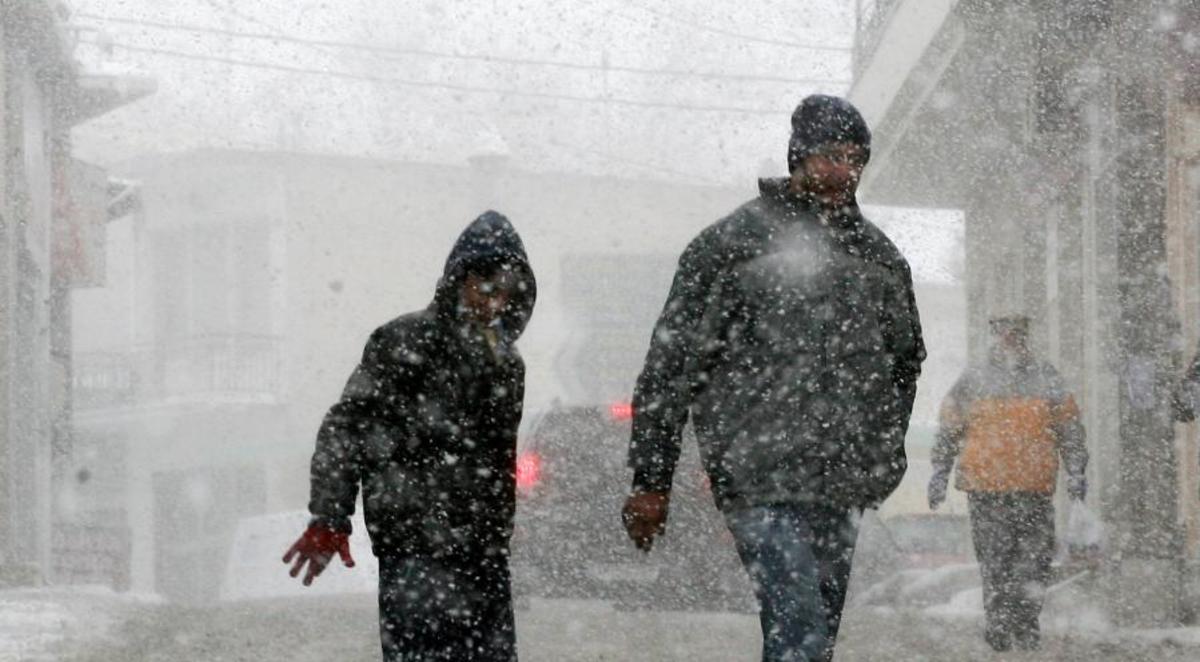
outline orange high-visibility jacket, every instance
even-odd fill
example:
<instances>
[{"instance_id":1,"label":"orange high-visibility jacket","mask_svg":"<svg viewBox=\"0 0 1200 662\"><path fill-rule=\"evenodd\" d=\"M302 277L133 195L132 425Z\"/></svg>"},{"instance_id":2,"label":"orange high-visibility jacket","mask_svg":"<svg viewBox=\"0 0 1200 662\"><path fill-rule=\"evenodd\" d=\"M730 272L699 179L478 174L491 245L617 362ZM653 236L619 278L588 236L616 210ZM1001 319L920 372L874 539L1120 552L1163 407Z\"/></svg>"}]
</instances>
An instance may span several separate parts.
<instances>
[{"instance_id":1,"label":"orange high-visibility jacket","mask_svg":"<svg viewBox=\"0 0 1200 662\"><path fill-rule=\"evenodd\" d=\"M1050 494L1054 492L1060 457L1069 476L1083 476L1089 458L1077 404L1053 366L1030 357L1023 360L1007 361L995 353L986 364L968 369L949 392L941 407L939 433L931 458L934 471L948 473L957 459L956 488L970 492L1028 492Z\"/></svg>"}]
</instances>

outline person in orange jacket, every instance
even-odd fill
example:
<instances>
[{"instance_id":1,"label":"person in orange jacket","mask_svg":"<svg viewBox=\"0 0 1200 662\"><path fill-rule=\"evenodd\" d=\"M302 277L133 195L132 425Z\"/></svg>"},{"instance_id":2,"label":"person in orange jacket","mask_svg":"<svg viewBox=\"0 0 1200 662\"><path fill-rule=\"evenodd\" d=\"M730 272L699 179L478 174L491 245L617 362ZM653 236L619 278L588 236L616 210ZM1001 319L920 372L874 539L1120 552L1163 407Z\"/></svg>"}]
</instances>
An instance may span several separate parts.
<instances>
[{"instance_id":1,"label":"person in orange jacket","mask_svg":"<svg viewBox=\"0 0 1200 662\"><path fill-rule=\"evenodd\" d=\"M972 536L982 575L986 621L985 639L994 650L1035 649L1039 644L1039 617L1055 544L1053 496L1060 462L1066 470L1068 496L1079 501L1085 499L1088 453L1078 405L1053 366L1035 356L1029 344L1029 318L1023 315L993 318L989 323L995 342L987 361L967 369L946 397L941 408L939 433L931 458L933 473L928 489L929 506L935 510L944 500L952 467L958 461L956 487L967 493Z\"/></svg>"}]
</instances>

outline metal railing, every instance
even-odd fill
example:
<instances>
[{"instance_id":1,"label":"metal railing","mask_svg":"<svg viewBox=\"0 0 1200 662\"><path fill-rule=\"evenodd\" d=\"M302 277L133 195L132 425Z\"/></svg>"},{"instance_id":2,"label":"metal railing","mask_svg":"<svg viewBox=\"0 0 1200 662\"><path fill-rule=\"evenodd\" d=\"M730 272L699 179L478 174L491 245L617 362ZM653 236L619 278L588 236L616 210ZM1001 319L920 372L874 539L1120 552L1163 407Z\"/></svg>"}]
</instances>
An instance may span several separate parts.
<instances>
[{"instance_id":1,"label":"metal railing","mask_svg":"<svg viewBox=\"0 0 1200 662\"><path fill-rule=\"evenodd\" d=\"M198 336L150 346L135 347L126 352L80 352L73 359L74 402L77 409L93 409L197 398L229 398L255 400L274 400L280 395L282 387L282 343L278 337L243 334Z\"/></svg>"}]
</instances>

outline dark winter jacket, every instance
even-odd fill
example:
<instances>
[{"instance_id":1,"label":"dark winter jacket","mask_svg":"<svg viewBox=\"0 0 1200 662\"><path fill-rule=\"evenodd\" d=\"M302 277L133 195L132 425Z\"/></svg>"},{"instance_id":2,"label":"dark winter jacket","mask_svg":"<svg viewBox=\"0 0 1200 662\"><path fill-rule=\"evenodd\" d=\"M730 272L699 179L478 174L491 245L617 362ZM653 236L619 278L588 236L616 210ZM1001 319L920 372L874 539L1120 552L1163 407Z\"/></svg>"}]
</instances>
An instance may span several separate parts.
<instances>
[{"instance_id":1,"label":"dark winter jacket","mask_svg":"<svg viewBox=\"0 0 1200 662\"><path fill-rule=\"evenodd\" d=\"M795 501L816 501L850 508L876 505L891 493L905 472L904 438L925 353L908 264L894 245L855 208L839 213L826 212L807 200L787 192L787 180L763 180L760 196L702 232L683 253L666 305L655 328L645 366L636 386L629 462L634 471L634 490L669 490L680 447L680 433L691 412L703 462L721 508Z\"/></svg>"},{"instance_id":2,"label":"dark winter jacket","mask_svg":"<svg viewBox=\"0 0 1200 662\"><path fill-rule=\"evenodd\" d=\"M536 299L536 285L521 240L507 219L492 211L477 218L460 236L448 259L433 302L427 309L401 316L374 331L338 403L329 410L320 429L311 466L311 514L336 529L348 531L358 489L362 487L366 522L376 555L395 553L492 553L506 546L511 530L515 496L515 448L523 401L524 365L513 344L523 331ZM462 282L468 270L484 272L498 264L508 264L522 274L520 290L500 317L490 343L484 331L464 321L457 310Z\"/></svg>"}]
</instances>

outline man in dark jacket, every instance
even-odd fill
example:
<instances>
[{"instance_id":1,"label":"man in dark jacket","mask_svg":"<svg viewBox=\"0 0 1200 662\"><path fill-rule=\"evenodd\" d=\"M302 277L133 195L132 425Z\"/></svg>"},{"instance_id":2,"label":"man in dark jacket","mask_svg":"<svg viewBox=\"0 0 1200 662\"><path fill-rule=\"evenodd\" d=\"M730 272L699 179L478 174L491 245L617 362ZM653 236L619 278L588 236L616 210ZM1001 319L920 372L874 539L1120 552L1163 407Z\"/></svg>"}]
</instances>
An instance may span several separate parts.
<instances>
[{"instance_id":1,"label":"man in dark jacket","mask_svg":"<svg viewBox=\"0 0 1200 662\"><path fill-rule=\"evenodd\" d=\"M311 525L284 557L285 563L295 560L292 577L309 564L304 583L309 584L337 553L351 567L348 541L359 485L373 550L379 560L379 607L384 660L516 660L508 555L515 503L515 448L523 401L524 365L514 345L526 325L536 298L535 280L519 236L506 218L490 210L475 220L457 239L430 307L387 322L370 336L360 363L320 428L311 467Z\"/></svg>"},{"instance_id":2,"label":"man in dark jacket","mask_svg":"<svg viewBox=\"0 0 1200 662\"><path fill-rule=\"evenodd\" d=\"M664 529L682 429L691 413L705 471L759 597L765 660L823 660L832 658L856 537L858 511L880 504L898 484L907 466L903 446L924 351L909 267L897 248L861 214L854 198L859 177L869 157L870 133L856 109L842 98L810 95L794 111L788 157L791 178L760 181L761 195L702 232L684 251L636 388L629 462L635 477L622 515L630 537L645 551Z\"/></svg>"}]
</instances>

